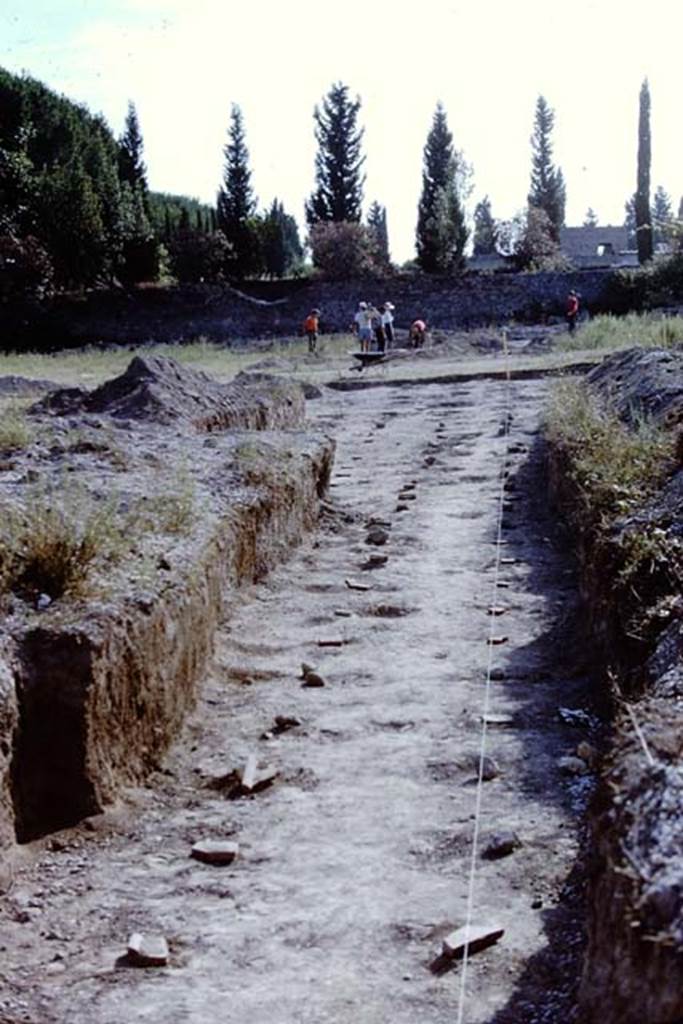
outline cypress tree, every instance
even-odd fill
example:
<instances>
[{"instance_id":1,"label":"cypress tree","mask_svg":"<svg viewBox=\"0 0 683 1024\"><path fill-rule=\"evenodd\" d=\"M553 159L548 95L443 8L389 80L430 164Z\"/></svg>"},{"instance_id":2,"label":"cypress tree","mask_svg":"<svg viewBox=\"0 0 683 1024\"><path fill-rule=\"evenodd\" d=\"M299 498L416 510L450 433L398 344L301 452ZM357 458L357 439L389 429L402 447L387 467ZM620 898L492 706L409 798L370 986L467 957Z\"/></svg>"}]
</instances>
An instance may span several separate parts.
<instances>
[{"instance_id":1,"label":"cypress tree","mask_svg":"<svg viewBox=\"0 0 683 1024\"><path fill-rule=\"evenodd\" d=\"M381 260L385 265L390 266L390 260L386 208L376 201L371 206L368 213L367 223L377 245L377 249Z\"/></svg>"},{"instance_id":2,"label":"cypress tree","mask_svg":"<svg viewBox=\"0 0 683 1024\"><path fill-rule=\"evenodd\" d=\"M650 97L648 80L642 82L639 99L638 143L637 162L637 186L635 196L636 237L639 263L642 264L652 259L653 251L653 236L650 209L651 136L650 129Z\"/></svg>"},{"instance_id":3,"label":"cypress tree","mask_svg":"<svg viewBox=\"0 0 683 1024\"><path fill-rule=\"evenodd\" d=\"M566 200L566 189L561 169L555 169L552 158L552 132L554 125L554 113L543 96L539 96L536 105L533 134L531 138L532 154L532 164L530 186L528 197L529 206L543 209L548 216L555 241L559 240L560 228L564 225Z\"/></svg>"},{"instance_id":4,"label":"cypress tree","mask_svg":"<svg viewBox=\"0 0 683 1024\"><path fill-rule=\"evenodd\" d=\"M589 227L593 228L598 226L599 222L596 214L592 207L589 207L586 213L583 224L584 227Z\"/></svg>"},{"instance_id":5,"label":"cypress tree","mask_svg":"<svg viewBox=\"0 0 683 1024\"><path fill-rule=\"evenodd\" d=\"M423 160L422 190L418 208L418 219L416 233L417 260L421 269L428 273L451 272L461 269L464 264L464 249L468 236L460 191L465 165L461 154L454 150L452 134L448 128L447 119L443 106L439 103L436 108L431 127L424 149Z\"/></svg>"},{"instance_id":6,"label":"cypress tree","mask_svg":"<svg viewBox=\"0 0 683 1024\"><path fill-rule=\"evenodd\" d=\"M227 269L228 273L240 279L254 273L260 268L259 246L254 219L256 203L251 184L251 173L242 112L238 105L232 104L227 144L224 148L225 161L222 184L217 195L217 223L231 247L232 254Z\"/></svg>"},{"instance_id":7,"label":"cypress tree","mask_svg":"<svg viewBox=\"0 0 683 1024\"><path fill-rule=\"evenodd\" d=\"M473 255L489 255L496 252L496 227L488 194L475 208L474 215Z\"/></svg>"},{"instance_id":8,"label":"cypress tree","mask_svg":"<svg viewBox=\"0 0 683 1024\"><path fill-rule=\"evenodd\" d=\"M143 140L134 103L129 101L124 131L119 140L119 176L121 180L128 182L133 190L140 188L144 194L148 191L146 166L143 159Z\"/></svg>"},{"instance_id":9,"label":"cypress tree","mask_svg":"<svg viewBox=\"0 0 683 1024\"><path fill-rule=\"evenodd\" d=\"M353 101L349 98L348 87L339 82L334 84L322 101L322 106L314 108L315 133L318 149L315 161L315 177L316 187L306 205L306 218L309 226L321 222L360 222L363 196L364 176L361 171L365 158L361 154L361 145L364 132L356 125L361 104L359 96Z\"/></svg>"}]
</instances>

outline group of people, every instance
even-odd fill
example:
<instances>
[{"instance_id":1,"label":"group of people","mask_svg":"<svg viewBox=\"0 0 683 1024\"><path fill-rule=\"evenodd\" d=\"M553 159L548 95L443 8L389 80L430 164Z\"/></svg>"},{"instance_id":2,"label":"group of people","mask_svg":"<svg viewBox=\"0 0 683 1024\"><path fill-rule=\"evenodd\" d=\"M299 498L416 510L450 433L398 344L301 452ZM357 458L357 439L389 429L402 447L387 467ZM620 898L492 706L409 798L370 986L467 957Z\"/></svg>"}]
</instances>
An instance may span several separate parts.
<instances>
[{"instance_id":1,"label":"group of people","mask_svg":"<svg viewBox=\"0 0 683 1024\"><path fill-rule=\"evenodd\" d=\"M394 339L393 324L394 320L393 313L395 306L390 302L385 302L378 308L371 303L361 301L358 306L358 310L354 315L351 327L353 331L358 337L361 351L366 352L372 351L385 352L388 346L392 346Z\"/></svg>"},{"instance_id":2,"label":"group of people","mask_svg":"<svg viewBox=\"0 0 683 1024\"><path fill-rule=\"evenodd\" d=\"M361 301L353 318L351 329L358 338L361 352L375 351L384 354L394 343L394 305L387 301L377 307L372 303ZM320 329L320 310L314 307L305 319L303 329L308 342L308 353L315 353L317 349L317 342ZM425 343L427 328L425 320L417 319L412 322L409 332L409 345L414 348L421 348Z\"/></svg>"}]
</instances>

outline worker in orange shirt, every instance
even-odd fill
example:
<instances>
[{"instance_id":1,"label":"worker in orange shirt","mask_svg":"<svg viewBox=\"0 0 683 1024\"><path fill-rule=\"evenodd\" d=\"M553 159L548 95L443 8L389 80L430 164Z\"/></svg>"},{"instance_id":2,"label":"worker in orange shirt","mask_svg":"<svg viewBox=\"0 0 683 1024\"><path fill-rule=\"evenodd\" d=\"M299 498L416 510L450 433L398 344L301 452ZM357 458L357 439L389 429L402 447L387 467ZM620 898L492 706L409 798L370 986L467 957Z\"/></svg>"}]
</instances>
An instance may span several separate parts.
<instances>
[{"instance_id":1,"label":"worker in orange shirt","mask_svg":"<svg viewBox=\"0 0 683 1024\"><path fill-rule=\"evenodd\" d=\"M320 310L314 308L309 314L304 322L304 332L308 341L308 349L309 353L315 353L316 351L319 328L319 324Z\"/></svg>"},{"instance_id":2,"label":"worker in orange shirt","mask_svg":"<svg viewBox=\"0 0 683 1024\"><path fill-rule=\"evenodd\" d=\"M576 291L572 289L569 293L567 300L565 317L567 321L569 333L574 333L579 312L579 297Z\"/></svg>"}]
</instances>

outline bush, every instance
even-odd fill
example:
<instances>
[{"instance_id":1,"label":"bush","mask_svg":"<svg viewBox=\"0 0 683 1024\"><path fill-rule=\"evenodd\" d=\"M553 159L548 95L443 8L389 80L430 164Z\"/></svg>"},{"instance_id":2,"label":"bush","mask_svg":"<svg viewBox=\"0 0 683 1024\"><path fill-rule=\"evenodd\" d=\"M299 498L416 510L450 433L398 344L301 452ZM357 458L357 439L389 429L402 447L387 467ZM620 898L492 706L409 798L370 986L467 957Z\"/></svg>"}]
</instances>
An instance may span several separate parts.
<instances>
[{"instance_id":1,"label":"bush","mask_svg":"<svg viewBox=\"0 0 683 1024\"><path fill-rule=\"evenodd\" d=\"M311 226L309 240L314 264L324 278L332 281L365 276L381 276L385 269L381 253L374 236L368 228L360 224L348 222L322 222Z\"/></svg>"},{"instance_id":2,"label":"bush","mask_svg":"<svg viewBox=\"0 0 683 1024\"><path fill-rule=\"evenodd\" d=\"M38 240L32 236L20 239L10 235L0 236L0 298L4 301L11 299L43 299L52 292L54 274L52 262L46 250Z\"/></svg>"},{"instance_id":3,"label":"bush","mask_svg":"<svg viewBox=\"0 0 683 1024\"><path fill-rule=\"evenodd\" d=\"M222 279L224 267L233 253L231 247L221 230L210 234L187 230L171 238L167 244L170 258L170 269L177 281L185 283L214 282Z\"/></svg>"},{"instance_id":4,"label":"bush","mask_svg":"<svg viewBox=\"0 0 683 1024\"><path fill-rule=\"evenodd\" d=\"M616 313L651 309L658 306L674 304L683 301L683 254L678 253L669 257L656 259L640 268L617 271L610 275L601 305L606 310Z\"/></svg>"}]
</instances>

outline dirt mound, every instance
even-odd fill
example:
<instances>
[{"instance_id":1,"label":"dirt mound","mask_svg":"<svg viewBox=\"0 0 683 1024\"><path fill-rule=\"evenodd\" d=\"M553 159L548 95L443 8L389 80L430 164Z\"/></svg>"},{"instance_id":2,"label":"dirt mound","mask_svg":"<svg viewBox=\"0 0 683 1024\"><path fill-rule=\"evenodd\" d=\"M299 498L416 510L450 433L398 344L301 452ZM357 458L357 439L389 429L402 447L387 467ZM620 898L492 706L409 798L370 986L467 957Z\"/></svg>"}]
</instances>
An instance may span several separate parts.
<instances>
[{"instance_id":1,"label":"dirt mound","mask_svg":"<svg viewBox=\"0 0 683 1024\"><path fill-rule=\"evenodd\" d=\"M633 349L609 356L595 369L589 373L587 379L591 386L611 402L622 419L631 422L643 415L671 424L683 422L683 352L658 349L649 350Z\"/></svg>"},{"instance_id":2,"label":"dirt mound","mask_svg":"<svg viewBox=\"0 0 683 1024\"><path fill-rule=\"evenodd\" d=\"M12 375L0 376L0 397L22 397L40 394L56 389L58 384L47 380L26 378L22 376Z\"/></svg>"},{"instance_id":3,"label":"dirt mound","mask_svg":"<svg viewBox=\"0 0 683 1024\"><path fill-rule=\"evenodd\" d=\"M123 374L105 383L91 392L80 389L60 389L51 393L33 408L33 412L66 415L85 413L106 414L116 418L170 424L185 421L204 431L242 427L260 429L276 426L296 426L302 422L304 405L300 386L266 375L240 375L240 379L225 385L201 371L193 370L168 357L150 355L135 357Z\"/></svg>"}]
</instances>

